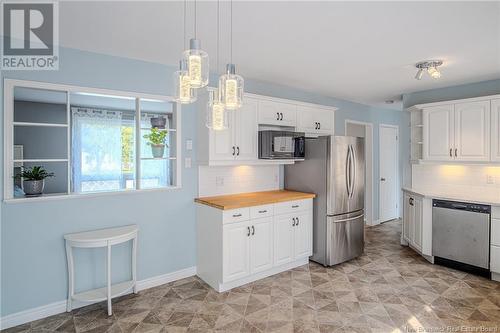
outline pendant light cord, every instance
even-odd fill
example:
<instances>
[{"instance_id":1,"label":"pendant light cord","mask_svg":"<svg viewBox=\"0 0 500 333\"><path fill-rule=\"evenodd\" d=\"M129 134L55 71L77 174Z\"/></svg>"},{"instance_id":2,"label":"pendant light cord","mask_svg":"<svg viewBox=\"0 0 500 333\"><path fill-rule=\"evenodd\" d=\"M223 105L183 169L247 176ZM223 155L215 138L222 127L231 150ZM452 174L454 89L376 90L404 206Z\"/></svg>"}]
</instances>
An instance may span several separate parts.
<instances>
[{"instance_id":1,"label":"pendant light cord","mask_svg":"<svg viewBox=\"0 0 500 333\"><path fill-rule=\"evenodd\" d=\"M232 65L233 61L233 0L231 0L230 5L230 62Z\"/></svg>"},{"instance_id":2,"label":"pendant light cord","mask_svg":"<svg viewBox=\"0 0 500 333\"><path fill-rule=\"evenodd\" d=\"M194 0L194 38L197 39L197 2L198 1Z\"/></svg>"},{"instance_id":3,"label":"pendant light cord","mask_svg":"<svg viewBox=\"0 0 500 333\"><path fill-rule=\"evenodd\" d=\"M216 72L218 75L219 71L219 42L220 30L219 32L220 26L220 19L219 15L220 9L220 0L217 0L217 16L216 14L217 25L216 34L217 32L216 45Z\"/></svg>"},{"instance_id":4,"label":"pendant light cord","mask_svg":"<svg viewBox=\"0 0 500 333\"><path fill-rule=\"evenodd\" d=\"M183 45L184 51L187 47L186 30L186 14L187 0L184 0L184 12L183 14L184 18L183 27Z\"/></svg>"}]
</instances>

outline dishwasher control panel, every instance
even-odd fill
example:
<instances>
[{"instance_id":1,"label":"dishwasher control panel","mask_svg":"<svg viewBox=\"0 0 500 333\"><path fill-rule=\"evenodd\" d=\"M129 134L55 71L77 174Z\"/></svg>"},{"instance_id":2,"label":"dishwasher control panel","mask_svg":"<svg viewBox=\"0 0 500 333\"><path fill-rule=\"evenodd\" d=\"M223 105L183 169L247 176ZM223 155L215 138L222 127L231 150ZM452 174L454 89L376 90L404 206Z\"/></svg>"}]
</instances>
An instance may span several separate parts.
<instances>
[{"instance_id":1,"label":"dishwasher control panel","mask_svg":"<svg viewBox=\"0 0 500 333\"><path fill-rule=\"evenodd\" d=\"M491 213L491 206L487 205L477 204L473 203L459 202L443 200L433 199L433 207L436 207L452 209L467 211L480 213L489 214Z\"/></svg>"}]
</instances>

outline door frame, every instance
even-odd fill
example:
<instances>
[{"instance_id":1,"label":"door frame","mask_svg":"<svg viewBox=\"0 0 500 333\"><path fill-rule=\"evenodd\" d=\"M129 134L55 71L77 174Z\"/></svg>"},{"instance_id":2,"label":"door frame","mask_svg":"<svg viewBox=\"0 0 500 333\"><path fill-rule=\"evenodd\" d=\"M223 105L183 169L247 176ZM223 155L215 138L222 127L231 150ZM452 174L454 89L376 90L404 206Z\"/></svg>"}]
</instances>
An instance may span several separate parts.
<instances>
[{"instance_id":1,"label":"door frame","mask_svg":"<svg viewBox=\"0 0 500 333\"><path fill-rule=\"evenodd\" d=\"M378 224L378 219L377 222L374 218L374 172L373 163L374 159L373 138L373 123L354 120L349 119L345 119L345 123L344 134L347 135L347 130L348 124L360 125L365 126L365 155L366 177L365 184L370 184L372 188L365 189L366 201L370 203L370 209L367 207L365 207L365 224L370 225L374 225Z\"/></svg>"},{"instance_id":2,"label":"door frame","mask_svg":"<svg viewBox=\"0 0 500 333\"><path fill-rule=\"evenodd\" d=\"M394 219L399 218L401 207L400 190L399 192L400 184L400 178L399 180L400 175L399 166L400 162L399 149L399 142L400 138L399 127L398 125L386 124L380 123L379 126L379 169L379 176L377 181L379 182L379 216L378 223L385 222ZM391 128L396 129L396 135L397 139L396 148L396 165L395 172L396 170L395 179L396 179L395 186L395 192L397 196L397 204L396 215L387 219L382 220L380 215L382 210L381 209L381 202L380 198L382 197L380 182L379 180L380 178L381 162L380 155L381 129L385 127L386 128Z\"/></svg>"}]
</instances>

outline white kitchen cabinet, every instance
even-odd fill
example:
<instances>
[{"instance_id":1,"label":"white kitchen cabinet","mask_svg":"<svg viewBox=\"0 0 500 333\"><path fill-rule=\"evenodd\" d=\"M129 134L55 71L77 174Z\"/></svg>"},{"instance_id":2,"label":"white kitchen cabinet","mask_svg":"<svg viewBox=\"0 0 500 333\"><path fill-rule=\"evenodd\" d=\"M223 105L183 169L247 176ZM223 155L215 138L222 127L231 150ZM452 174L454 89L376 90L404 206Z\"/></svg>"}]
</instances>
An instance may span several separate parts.
<instances>
[{"instance_id":1,"label":"white kitchen cabinet","mask_svg":"<svg viewBox=\"0 0 500 333\"><path fill-rule=\"evenodd\" d=\"M322 134L331 135L333 134L334 118L334 112L330 109L326 109L318 107L306 106L298 106L297 111L297 130L309 134L318 135Z\"/></svg>"},{"instance_id":2,"label":"white kitchen cabinet","mask_svg":"<svg viewBox=\"0 0 500 333\"><path fill-rule=\"evenodd\" d=\"M495 99L491 101L491 156L491 160L496 162L500 161L500 99Z\"/></svg>"},{"instance_id":3,"label":"white kitchen cabinet","mask_svg":"<svg viewBox=\"0 0 500 333\"><path fill-rule=\"evenodd\" d=\"M492 273L492 279L500 282L500 207L496 206L492 206L491 212L490 245L490 270Z\"/></svg>"},{"instance_id":4,"label":"white kitchen cabinet","mask_svg":"<svg viewBox=\"0 0 500 333\"><path fill-rule=\"evenodd\" d=\"M446 161L453 160L454 138L454 132L455 128L454 123L454 105L443 105L441 106L436 106L423 109L423 160Z\"/></svg>"},{"instance_id":5,"label":"white kitchen cabinet","mask_svg":"<svg viewBox=\"0 0 500 333\"><path fill-rule=\"evenodd\" d=\"M312 252L312 199L304 199L229 210L223 210L203 204L197 204L197 275L216 290L223 291L296 267L306 264Z\"/></svg>"},{"instance_id":6,"label":"white kitchen cabinet","mask_svg":"<svg viewBox=\"0 0 500 333\"><path fill-rule=\"evenodd\" d=\"M476 102L462 103L455 104L454 117L455 126L454 135L454 149L453 154L456 161L490 161L490 101L476 101Z\"/></svg>"},{"instance_id":7,"label":"white kitchen cabinet","mask_svg":"<svg viewBox=\"0 0 500 333\"><path fill-rule=\"evenodd\" d=\"M403 223L402 228L403 238L406 242L410 243L410 221L412 210L412 208L410 204L411 200L410 199L410 194L406 193L404 194L403 209Z\"/></svg>"},{"instance_id":8,"label":"white kitchen cabinet","mask_svg":"<svg viewBox=\"0 0 500 333\"><path fill-rule=\"evenodd\" d=\"M282 102L266 100L259 101L258 122L259 124L295 127L297 124L297 106L294 104L290 104Z\"/></svg>"},{"instance_id":9,"label":"white kitchen cabinet","mask_svg":"<svg viewBox=\"0 0 500 333\"><path fill-rule=\"evenodd\" d=\"M404 239L415 249L420 252L422 252L423 222L423 198L409 193L405 193L404 197L403 218L403 231Z\"/></svg>"},{"instance_id":10,"label":"white kitchen cabinet","mask_svg":"<svg viewBox=\"0 0 500 333\"><path fill-rule=\"evenodd\" d=\"M227 112L229 127L228 129L219 131L209 130L209 141L210 145L209 150L209 156L210 160L215 161L230 161L234 160L234 141L233 137L234 127L234 118L232 112Z\"/></svg>"}]
</instances>

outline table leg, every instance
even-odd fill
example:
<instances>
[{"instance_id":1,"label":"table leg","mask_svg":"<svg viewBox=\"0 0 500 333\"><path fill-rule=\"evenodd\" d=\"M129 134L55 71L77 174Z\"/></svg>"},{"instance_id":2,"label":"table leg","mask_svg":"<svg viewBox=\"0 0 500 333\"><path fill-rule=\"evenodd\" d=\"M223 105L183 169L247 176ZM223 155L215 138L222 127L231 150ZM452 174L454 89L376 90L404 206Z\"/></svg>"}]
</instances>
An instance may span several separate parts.
<instances>
[{"instance_id":1,"label":"table leg","mask_svg":"<svg viewBox=\"0 0 500 333\"><path fill-rule=\"evenodd\" d=\"M71 313L72 309L72 298L74 294L74 272L73 257L72 248L70 244L69 245L67 240L65 243L67 260L68 272L68 292L67 307L66 311Z\"/></svg>"},{"instance_id":2,"label":"table leg","mask_svg":"<svg viewBox=\"0 0 500 333\"><path fill-rule=\"evenodd\" d=\"M109 243L107 246L107 304L108 316L112 316L111 292L111 246Z\"/></svg>"},{"instance_id":3,"label":"table leg","mask_svg":"<svg viewBox=\"0 0 500 333\"><path fill-rule=\"evenodd\" d=\"M134 239L133 237L132 250L132 279L134 284L133 289L133 291L136 295L138 291L137 288L137 241L137 235Z\"/></svg>"}]
</instances>

